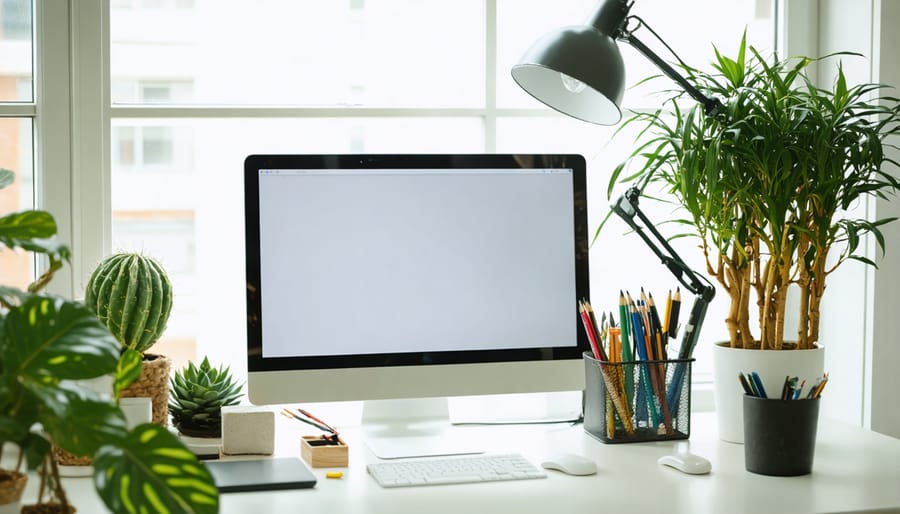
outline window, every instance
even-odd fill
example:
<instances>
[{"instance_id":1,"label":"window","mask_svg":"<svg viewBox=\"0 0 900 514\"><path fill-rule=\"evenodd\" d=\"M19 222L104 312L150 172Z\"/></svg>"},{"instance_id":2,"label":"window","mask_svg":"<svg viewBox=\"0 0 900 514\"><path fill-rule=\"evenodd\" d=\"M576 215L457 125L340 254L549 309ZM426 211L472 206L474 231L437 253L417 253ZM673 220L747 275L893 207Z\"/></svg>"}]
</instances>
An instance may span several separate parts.
<instances>
[{"instance_id":1,"label":"window","mask_svg":"<svg viewBox=\"0 0 900 514\"><path fill-rule=\"evenodd\" d=\"M252 153L570 151L585 154L594 193L592 226L605 216L606 176L629 151L628 137L609 142L615 128L593 126L550 113L514 85L508 69L538 36L560 26L579 23L593 11L595 0L354 0L349 2L261 2L253 10L224 9L211 3L113 2L110 15L113 241L126 241L152 254L174 256L192 261L192 283L198 287L190 297L177 297L172 323L192 326L198 352L238 366L243 360L241 173L243 158ZM775 18L769 1L736 3L694 0L675 5L664 0L641 0L632 12L643 16L684 58L697 67L711 60L710 39L726 52L739 44L738 35L747 27L749 37L762 48L772 48ZM662 297L676 283L637 240L609 229L591 252L594 305L613 304L620 288L648 287ZM632 84L657 71L644 59L623 46ZM187 246L181 231L170 222L172 212L192 212L194 245ZM692 12L721 20L703 31L684 31ZM628 91L626 100L634 108L656 108L645 90ZM127 205L139 204L142 220L124 220ZM641 40L669 58L646 30ZM178 161L179 148L189 148L192 161ZM167 31L154 30L151 20L167 24ZM146 172L136 178L127 171L141 166ZM163 265L176 266L175 257L165 257ZM215 25L198 22L215 15Z\"/></svg>"},{"instance_id":2,"label":"window","mask_svg":"<svg viewBox=\"0 0 900 514\"><path fill-rule=\"evenodd\" d=\"M16 40L31 43L32 37L32 10L30 1L16 0L3 0L0 4L0 25L4 39L12 41Z\"/></svg>"},{"instance_id":3,"label":"window","mask_svg":"<svg viewBox=\"0 0 900 514\"><path fill-rule=\"evenodd\" d=\"M439 152L577 152L588 157L593 227L606 215L606 183L609 172L632 148L628 133L611 140L615 127L598 127L563 117L538 104L511 82L509 68L538 37L558 27L583 22L596 6L596 0L349 0L344 2L268 0L246 10L237 4L187 0L83 0L67 3L0 0L0 149L0 166L21 170L20 190L4 189L25 207L33 205L32 182L46 186L40 197L66 221L62 234L76 252L71 279L60 288L79 297L94 263L111 250L139 250L159 257L176 282L175 310L159 353L180 353L175 364L206 355L244 373L243 236L241 173L244 156L252 153ZM711 57L710 40L726 52L736 47L743 29L760 48L771 48L775 30L774 0L722 2L718 0L638 0L633 8L690 64L702 67ZM610 226L592 249L593 305L613 304L620 288L648 288L661 297L675 283L636 237L629 237L622 226ZM17 18L38 11L38 37L66 30L70 19L79 24L74 47L38 52L44 83L33 75L31 34ZM69 68L83 70L73 88L54 97L74 98L74 107L40 111L53 116L36 128L34 86L61 87L69 81L58 75ZM657 71L623 45L631 84ZM625 101L631 109L658 107L644 88L628 90ZM701 347L722 336L715 334L721 314L710 311ZM718 20L703 30L685 30L697 15ZM41 155L43 181L30 178L34 151ZM669 61L672 57L644 30L640 38ZM699 378L712 359L700 357L694 371ZM684 240L685 257L697 252ZM3 279L14 268L2 262ZM649 213L662 221L669 212ZM33 131L40 135L32 149Z\"/></svg>"},{"instance_id":4,"label":"window","mask_svg":"<svg viewBox=\"0 0 900 514\"><path fill-rule=\"evenodd\" d=\"M36 111L33 101L32 32L32 5L30 0L3 0L0 4L0 168L12 170L15 174L14 183L0 191L0 214L34 208L33 143L33 121ZM35 275L33 258L25 252L14 253L4 247L0 252L0 284L8 284L23 288L30 282Z\"/></svg>"}]
</instances>

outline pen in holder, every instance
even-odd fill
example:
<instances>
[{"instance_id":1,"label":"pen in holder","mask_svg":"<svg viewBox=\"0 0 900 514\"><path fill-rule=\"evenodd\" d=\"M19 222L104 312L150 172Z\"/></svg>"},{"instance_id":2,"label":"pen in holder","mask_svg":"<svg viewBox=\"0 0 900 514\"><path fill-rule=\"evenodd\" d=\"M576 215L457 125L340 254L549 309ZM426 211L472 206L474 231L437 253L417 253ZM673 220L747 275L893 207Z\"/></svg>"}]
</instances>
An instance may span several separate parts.
<instances>
[{"instance_id":1,"label":"pen in holder","mask_svg":"<svg viewBox=\"0 0 900 514\"><path fill-rule=\"evenodd\" d=\"M690 432L690 399L691 365L694 359L646 360L619 362L599 361L585 351L584 358L585 369L584 428L588 433L606 443L616 443L688 439Z\"/></svg>"}]
</instances>

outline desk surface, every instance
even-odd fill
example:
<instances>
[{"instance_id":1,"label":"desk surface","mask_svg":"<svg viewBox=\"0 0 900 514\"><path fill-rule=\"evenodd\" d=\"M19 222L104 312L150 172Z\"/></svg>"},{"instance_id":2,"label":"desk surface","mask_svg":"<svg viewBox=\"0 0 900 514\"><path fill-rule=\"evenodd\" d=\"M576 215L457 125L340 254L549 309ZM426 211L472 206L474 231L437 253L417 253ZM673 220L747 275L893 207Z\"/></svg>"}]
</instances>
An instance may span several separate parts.
<instances>
[{"instance_id":1,"label":"desk surface","mask_svg":"<svg viewBox=\"0 0 900 514\"><path fill-rule=\"evenodd\" d=\"M313 470L319 481L316 487L308 490L222 494L221 501L222 514L260 512L387 513L391 514L513 512L518 514L556 512L565 513L628 512L751 513L900 512L900 440L821 418L812 475L782 478L751 474L744 469L743 446L718 441L713 414L693 414L690 449L712 461L712 473L694 477L657 464L657 458L673 451L677 442L608 445L601 443L584 432L581 426L457 427L491 443L492 450L520 452L537 464L547 455L557 452L575 452L596 460L600 472L588 477L573 477L550 471L547 479L474 484L382 489L366 473L365 464L377 459L367 451L355 430L341 432L350 447L350 464L341 479L325 479L326 468ZM99 512L90 479L65 479L67 490L80 512ZM277 455L299 455L299 433L295 424L278 422Z\"/></svg>"}]
</instances>

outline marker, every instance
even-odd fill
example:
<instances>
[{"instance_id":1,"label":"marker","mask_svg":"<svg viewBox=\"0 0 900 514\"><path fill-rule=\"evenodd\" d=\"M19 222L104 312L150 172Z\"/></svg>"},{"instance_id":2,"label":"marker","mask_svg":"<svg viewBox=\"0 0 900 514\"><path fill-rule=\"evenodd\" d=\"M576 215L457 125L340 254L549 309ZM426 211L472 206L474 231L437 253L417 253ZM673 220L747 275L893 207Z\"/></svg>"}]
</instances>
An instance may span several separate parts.
<instances>
[{"instance_id":1,"label":"marker","mask_svg":"<svg viewBox=\"0 0 900 514\"><path fill-rule=\"evenodd\" d=\"M768 398L767 394L764 388L760 377L756 371L752 371L750 374L751 381L756 387L757 392L759 397L764 398Z\"/></svg>"}]
</instances>

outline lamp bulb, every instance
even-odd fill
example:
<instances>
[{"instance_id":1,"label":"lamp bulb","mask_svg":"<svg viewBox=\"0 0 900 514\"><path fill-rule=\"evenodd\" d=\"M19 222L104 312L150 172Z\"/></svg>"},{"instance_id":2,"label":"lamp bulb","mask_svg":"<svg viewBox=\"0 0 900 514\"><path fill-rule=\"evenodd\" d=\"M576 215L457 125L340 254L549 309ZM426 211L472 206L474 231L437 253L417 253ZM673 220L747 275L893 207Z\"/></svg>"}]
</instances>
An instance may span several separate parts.
<instances>
[{"instance_id":1,"label":"lamp bulb","mask_svg":"<svg viewBox=\"0 0 900 514\"><path fill-rule=\"evenodd\" d=\"M586 86L585 83L579 80L562 73L560 73L560 77L564 86L566 90L574 94L578 94L584 90Z\"/></svg>"}]
</instances>

